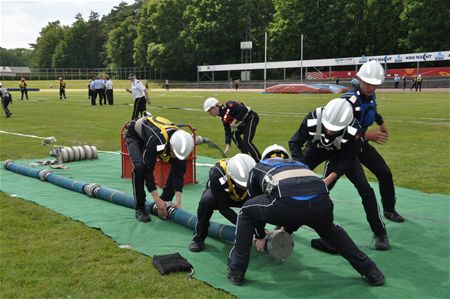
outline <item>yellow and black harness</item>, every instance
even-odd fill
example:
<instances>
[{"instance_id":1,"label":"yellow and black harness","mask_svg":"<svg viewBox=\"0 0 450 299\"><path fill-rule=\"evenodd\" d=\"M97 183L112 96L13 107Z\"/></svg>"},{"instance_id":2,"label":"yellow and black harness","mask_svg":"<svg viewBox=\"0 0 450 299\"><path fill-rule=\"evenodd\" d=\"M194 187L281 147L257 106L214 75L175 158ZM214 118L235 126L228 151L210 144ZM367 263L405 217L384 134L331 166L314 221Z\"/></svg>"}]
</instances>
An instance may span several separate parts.
<instances>
[{"instance_id":1,"label":"yellow and black harness","mask_svg":"<svg viewBox=\"0 0 450 299\"><path fill-rule=\"evenodd\" d=\"M222 159L218 163L223 172L224 176L223 177L219 179L222 185L226 183L228 188L224 189L229 193L230 198L234 201L238 202L247 200L249 197L249 195L247 191L240 195L237 192L231 179L227 174L226 176L227 170L227 161L230 159Z\"/></svg>"},{"instance_id":2,"label":"yellow and black harness","mask_svg":"<svg viewBox=\"0 0 450 299\"><path fill-rule=\"evenodd\" d=\"M143 117L137 120L136 120L134 128L139 137L143 139L142 129L144 120L148 120L151 124L158 128L160 132L164 139L158 150L158 146L157 148L158 152L164 150L157 156L164 162L168 162L171 157L170 152L167 151L167 146L166 146L169 141L169 135L168 130L177 130L180 128L171 121L163 117L155 116L150 116L148 117Z\"/></svg>"}]
</instances>

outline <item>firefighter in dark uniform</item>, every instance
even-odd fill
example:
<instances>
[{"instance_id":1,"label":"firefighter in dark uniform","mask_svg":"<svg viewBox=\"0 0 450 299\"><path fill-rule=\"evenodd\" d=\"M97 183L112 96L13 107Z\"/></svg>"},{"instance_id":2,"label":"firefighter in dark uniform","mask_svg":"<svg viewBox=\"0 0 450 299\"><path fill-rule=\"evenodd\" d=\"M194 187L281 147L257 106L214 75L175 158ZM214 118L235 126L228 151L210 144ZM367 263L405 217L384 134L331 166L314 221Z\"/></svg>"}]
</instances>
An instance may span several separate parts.
<instances>
[{"instance_id":1,"label":"firefighter in dark uniform","mask_svg":"<svg viewBox=\"0 0 450 299\"><path fill-rule=\"evenodd\" d=\"M206 185L206 188L201 197L197 211L197 222L192 242L189 247L189 251L197 252L202 251L204 247L204 242L208 234L208 229L210 225L210 220L214 211L217 210L228 220L235 225L237 218L237 214L231 207L240 208L249 197L248 196L246 185L249 172L256 164L253 158L246 154L238 154L229 159L222 159L211 168L209 172L209 179Z\"/></svg>"},{"instance_id":2,"label":"firefighter in dark uniform","mask_svg":"<svg viewBox=\"0 0 450 299\"><path fill-rule=\"evenodd\" d=\"M375 91L377 86L382 84L384 80L384 69L377 61L370 61L362 66L357 75L360 84L352 90L346 93L343 97L349 100L353 104L355 118L358 120L364 132L364 141L362 147L362 151L359 157L360 162L376 176L379 182L379 187L384 214L386 218L394 222L403 222L404 218L395 210L396 201L395 188L391 171L384 159L369 142L370 141L382 144L388 140L388 132L382 117L377 111L377 107ZM374 122L379 126L379 130L367 130Z\"/></svg>"},{"instance_id":3,"label":"firefighter in dark uniform","mask_svg":"<svg viewBox=\"0 0 450 299\"><path fill-rule=\"evenodd\" d=\"M65 100L66 98L67 100L65 91L66 87L66 83L61 76L60 78L59 76L59 92L60 100L62 100L63 96Z\"/></svg>"},{"instance_id":4,"label":"firefighter in dark uniform","mask_svg":"<svg viewBox=\"0 0 450 299\"><path fill-rule=\"evenodd\" d=\"M244 282L244 277L248 266L253 237L255 236L257 249L263 252L266 241L265 223L269 223L283 228L288 233L292 233L297 230L303 225L307 225L316 231L321 237L334 246L341 255L372 285L382 285L384 281L384 276L373 261L364 253L360 250L343 228L333 223L333 204L329 196L326 183L313 172L304 163L287 158L276 158L262 159L252 170L247 184L249 194L251 198L245 202L239 214L237 223L235 243L229 254L228 267L228 277L233 284L240 285Z\"/></svg>"},{"instance_id":5,"label":"firefighter in dark uniform","mask_svg":"<svg viewBox=\"0 0 450 299\"><path fill-rule=\"evenodd\" d=\"M162 117L152 116L147 116L131 121L128 125L125 135L127 148L133 167L132 178L133 190L135 201L135 216L139 221L146 222L151 220L145 209L146 196L144 188L145 185L151 194L158 210L158 214L162 217L167 217L167 211L165 202L171 202L174 196L176 197L176 202L173 206L177 208L181 208L181 194L183 186L183 179L186 169L186 160L191 153L194 147L194 141L192 135L182 130L169 120ZM171 169L161 196L158 195L153 173L157 158L165 162L171 162Z\"/></svg>"},{"instance_id":6,"label":"firefighter in dark uniform","mask_svg":"<svg viewBox=\"0 0 450 299\"><path fill-rule=\"evenodd\" d=\"M7 118L9 118L12 114L9 109L8 107L11 102L12 104L12 96L6 88L2 88L2 83L0 83L0 94L2 106Z\"/></svg>"},{"instance_id":7,"label":"firefighter in dark uniform","mask_svg":"<svg viewBox=\"0 0 450 299\"><path fill-rule=\"evenodd\" d=\"M223 152L228 153L231 149L231 139L235 142L241 152L246 153L253 157L258 162L261 156L257 148L252 141L254 137L259 120L258 114L249 107L238 101L228 101L221 105L217 99L210 97L204 101L204 111L209 113L212 117L220 116L225 130L225 142L226 146Z\"/></svg>"},{"instance_id":8,"label":"firefighter in dark uniform","mask_svg":"<svg viewBox=\"0 0 450 299\"><path fill-rule=\"evenodd\" d=\"M19 86L21 93L21 100L24 100L24 94L26 98L27 101L28 99L28 95L27 84L25 80L25 78L21 78L21 83L20 81Z\"/></svg>"},{"instance_id":9,"label":"firefighter in dark uniform","mask_svg":"<svg viewBox=\"0 0 450 299\"><path fill-rule=\"evenodd\" d=\"M329 187L341 176L345 174L356 188L361 198L368 222L375 236L375 249L380 250L385 250L389 249L389 242L385 226L380 216L374 191L368 182L358 158L360 154L363 141L360 137L362 133L362 129L358 122L353 116L353 112L352 105L345 99L340 98L331 100L324 108L320 107L308 114L303 121L299 129L293 136L289 142L289 146L293 159L298 160L308 165L312 171L320 164L325 161L330 161L329 165L332 165L332 169L327 171L324 180ZM302 151L302 147L306 144L305 148Z\"/></svg>"}]
</instances>

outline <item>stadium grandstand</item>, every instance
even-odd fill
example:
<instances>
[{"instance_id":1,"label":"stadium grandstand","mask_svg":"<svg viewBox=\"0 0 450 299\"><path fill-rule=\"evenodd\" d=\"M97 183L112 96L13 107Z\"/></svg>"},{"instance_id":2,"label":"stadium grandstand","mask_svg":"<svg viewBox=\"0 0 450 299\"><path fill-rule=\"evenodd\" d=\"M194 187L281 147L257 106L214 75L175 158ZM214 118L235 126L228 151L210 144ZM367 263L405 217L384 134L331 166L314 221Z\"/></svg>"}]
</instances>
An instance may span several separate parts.
<instances>
[{"instance_id":1,"label":"stadium grandstand","mask_svg":"<svg viewBox=\"0 0 450 299\"><path fill-rule=\"evenodd\" d=\"M324 59L269 62L211 65L197 66L197 81L205 78L210 82L209 86L216 86L215 81L216 73L227 72L228 80L232 80L231 74L240 72L241 88L260 88L267 87L266 92L287 92L291 93L296 92L334 92L328 88L312 84L330 84L339 79L341 85L350 86L351 79L355 77L359 66L370 60L376 60L383 64L386 70L386 82L382 88L394 88L394 76L407 77L409 81L420 74L424 79L424 88L448 88L450 84L450 51L431 52L369 56ZM284 75L278 80L271 79L266 82L251 80L251 72L275 70ZM297 70L301 69L299 78L293 81L286 76L287 70ZM434 67L421 67L421 64L427 66L431 63Z\"/></svg>"}]
</instances>

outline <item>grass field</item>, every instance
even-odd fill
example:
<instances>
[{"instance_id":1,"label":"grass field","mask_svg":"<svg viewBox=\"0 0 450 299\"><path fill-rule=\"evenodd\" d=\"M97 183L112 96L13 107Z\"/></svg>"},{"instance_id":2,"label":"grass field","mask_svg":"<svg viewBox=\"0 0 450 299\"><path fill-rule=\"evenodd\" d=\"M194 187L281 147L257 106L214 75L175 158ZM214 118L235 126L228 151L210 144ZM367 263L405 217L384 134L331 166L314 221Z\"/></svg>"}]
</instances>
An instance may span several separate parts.
<instances>
[{"instance_id":1,"label":"grass field","mask_svg":"<svg viewBox=\"0 0 450 299\"><path fill-rule=\"evenodd\" d=\"M172 298L224 298L228 295L205 284L194 280L187 281L184 275L161 277L152 267L149 259L136 252L119 250L114 242L97 231L28 202L0 193L0 298L58 298L63 297L84 298L141 298L145 297ZM379 109L385 120L391 136L387 144L376 146L391 168L397 186L429 192L450 194L450 98L448 92L397 93L379 92L378 97ZM120 132L123 125L132 115L132 96L116 88L114 106L91 106L86 91L67 91L68 101L60 101L57 90L48 92L29 92L30 101L20 101L19 93L13 92L12 118L1 117L1 130L47 137L55 136L61 145L94 144L99 150L116 151L120 150ZM195 127L199 135L206 136L222 146L224 141L223 129L220 122L202 111L202 103L207 96L215 96L221 101L236 99L243 101L260 114L260 121L254 141L261 151L270 144L277 143L285 146L305 115L313 109L326 103L333 95L282 95L241 92L221 92L155 91L151 93L152 105L149 110L155 115L165 116L177 123L188 123ZM1 133L0 159L42 158L47 156L50 148L40 144L40 140ZM205 146L198 146L198 154L219 157L218 152ZM47 288L35 288L45 280ZM374 180L373 176L368 174L369 179Z\"/></svg>"}]
</instances>

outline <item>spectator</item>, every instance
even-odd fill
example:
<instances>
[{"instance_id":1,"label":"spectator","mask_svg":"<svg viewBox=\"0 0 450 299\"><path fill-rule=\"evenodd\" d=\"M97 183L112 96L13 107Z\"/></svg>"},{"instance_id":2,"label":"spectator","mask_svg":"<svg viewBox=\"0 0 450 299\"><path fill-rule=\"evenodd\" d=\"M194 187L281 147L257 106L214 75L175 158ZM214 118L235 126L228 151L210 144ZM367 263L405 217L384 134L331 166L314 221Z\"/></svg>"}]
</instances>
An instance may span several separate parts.
<instances>
[{"instance_id":1,"label":"spectator","mask_svg":"<svg viewBox=\"0 0 450 299\"><path fill-rule=\"evenodd\" d=\"M167 78L165 81L165 87L166 91L169 91L169 81Z\"/></svg>"},{"instance_id":2,"label":"spectator","mask_svg":"<svg viewBox=\"0 0 450 299\"><path fill-rule=\"evenodd\" d=\"M400 78L397 74L396 74L394 78L394 88L397 89L399 88Z\"/></svg>"},{"instance_id":3,"label":"spectator","mask_svg":"<svg viewBox=\"0 0 450 299\"><path fill-rule=\"evenodd\" d=\"M413 88L416 88L417 80L417 78L415 77L413 77L412 82L412 84L410 88L410 92Z\"/></svg>"},{"instance_id":4,"label":"spectator","mask_svg":"<svg viewBox=\"0 0 450 299\"><path fill-rule=\"evenodd\" d=\"M91 99L91 103L92 105L96 105L96 99L98 94L99 98L99 104L102 105L102 101L104 101L106 105L106 100L104 100L104 91L105 85L104 81L99 78L101 77L97 77L94 81L92 86L94 91L93 95L93 99Z\"/></svg>"},{"instance_id":5,"label":"spectator","mask_svg":"<svg viewBox=\"0 0 450 299\"><path fill-rule=\"evenodd\" d=\"M405 90L407 81L406 75L404 75L402 76L403 86L403 92Z\"/></svg>"},{"instance_id":6,"label":"spectator","mask_svg":"<svg viewBox=\"0 0 450 299\"><path fill-rule=\"evenodd\" d=\"M235 87L236 92L239 88L240 86L240 79L239 78L234 81Z\"/></svg>"},{"instance_id":7,"label":"spectator","mask_svg":"<svg viewBox=\"0 0 450 299\"><path fill-rule=\"evenodd\" d=\"M105 76L106 81L105 84L106 92L105 94L109 105L113 105L113 83L109 76Z\"/></svg>"}]
</instances>

